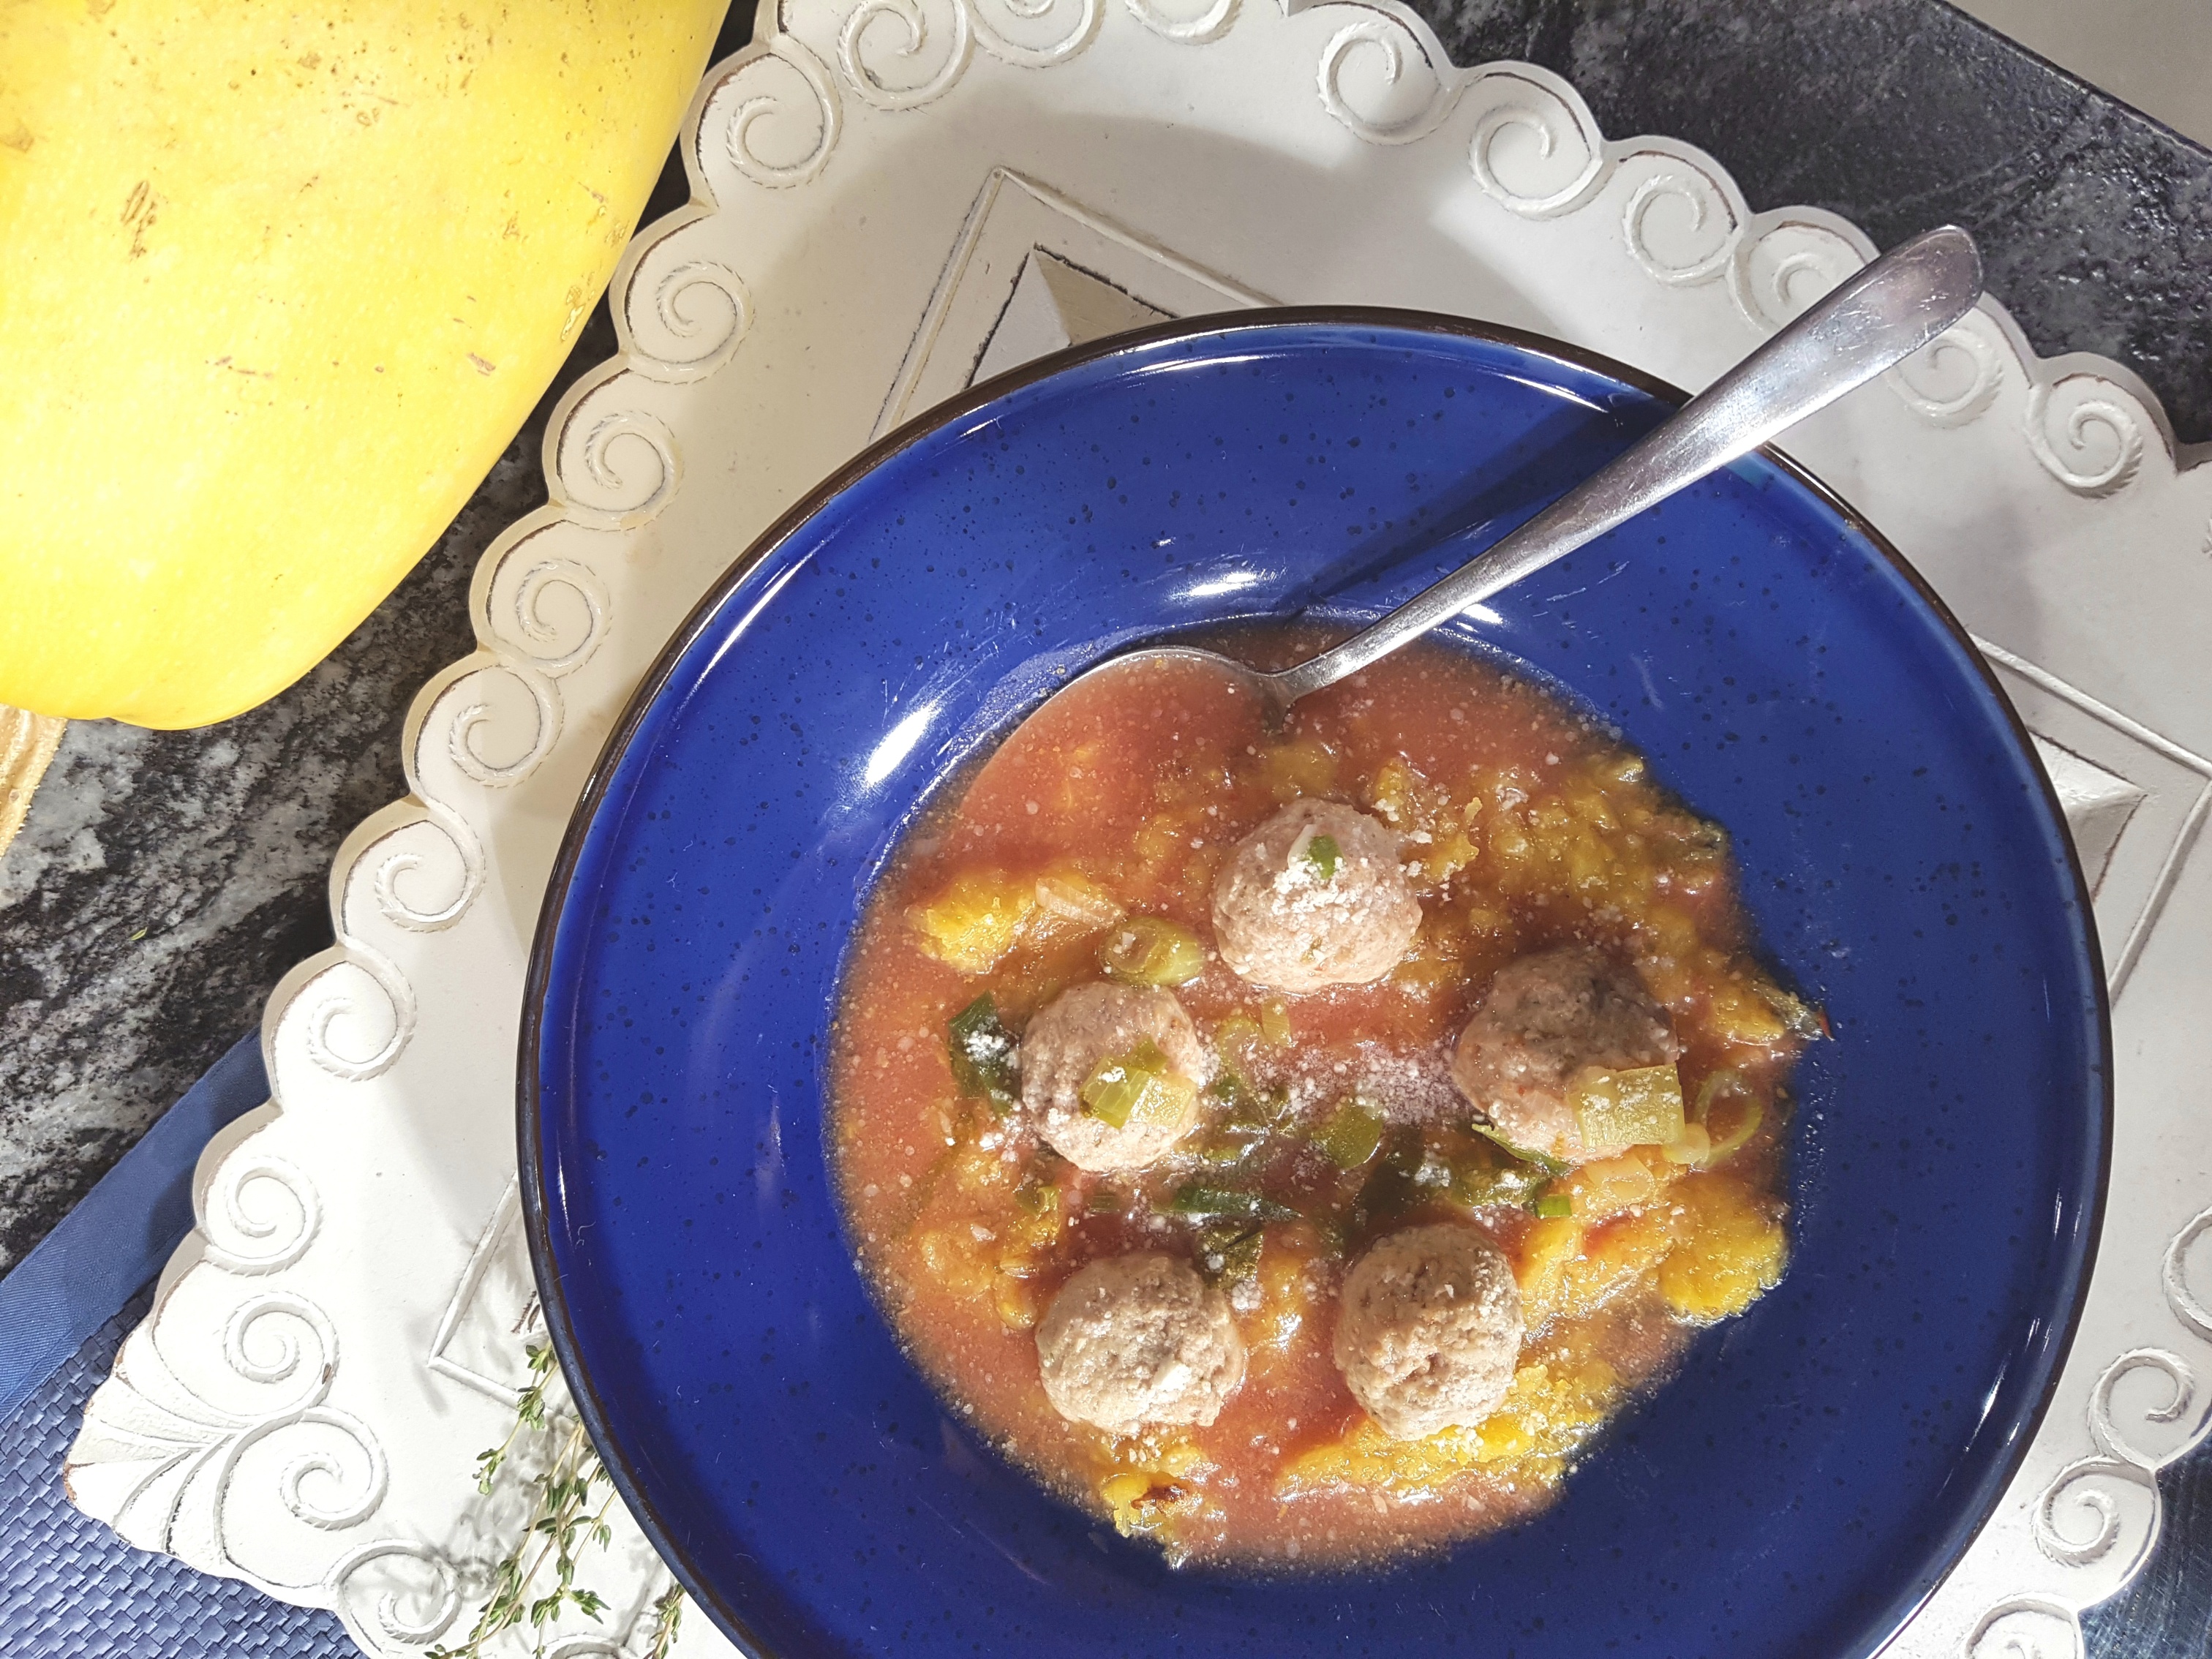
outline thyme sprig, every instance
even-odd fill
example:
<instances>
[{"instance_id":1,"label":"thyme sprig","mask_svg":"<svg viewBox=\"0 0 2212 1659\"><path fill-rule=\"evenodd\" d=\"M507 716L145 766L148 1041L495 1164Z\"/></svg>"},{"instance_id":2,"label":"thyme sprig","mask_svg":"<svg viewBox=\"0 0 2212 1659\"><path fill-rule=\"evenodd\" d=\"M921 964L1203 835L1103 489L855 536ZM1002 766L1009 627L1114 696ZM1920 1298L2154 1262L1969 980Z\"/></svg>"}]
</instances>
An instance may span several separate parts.
<instances>
[{"instance_id":1,"label":"thyme sprig","mask_svg":"<svg viewBox=\"0 0 2212 1659\"><path fill-rule=\"evenodd\" d=\"M549 1408L548 1391L557 1374L550 1345L533 1345L527 1349L530 1381L518 1395L515 1424L501 1443L477 1455L475 1480L479 1493L489 1494L501 1469L530 1437L556 1436L553 1454L530 1483L533 1496L529 1519L516 1545L493 1568L489 1594L466 1638L459 1646L432 1648L424 1659L483 1659L487 1643L526 1621L535 1633L533 1656L544 1659L549 1626L568 1607L598 1622L607 1604L599 1594L577 1583L579 1554L590 1545L604 1549L611 1542L612 1528L606 1517L616 1497L613 1484L579 1420ZM668 1659L678 1629L683 1603L682 1587L672 1586L652 1603L653 1619L646 1659ZM534 1594L550 1565L552 1583L540 1594Z\"/></svg>"},{"instance_id":2,"label":"thyme sprig","mask_svg":"<svg viewBox=\"0 0 2212 1659\"><path fill-rule=\"evenodd\" d=\"M682 1586L672 1584L653 1603L654 1623L647 1652L647 1659L668 1659L679 1628L684 1595Z\"/></svg>"}]
</instances>

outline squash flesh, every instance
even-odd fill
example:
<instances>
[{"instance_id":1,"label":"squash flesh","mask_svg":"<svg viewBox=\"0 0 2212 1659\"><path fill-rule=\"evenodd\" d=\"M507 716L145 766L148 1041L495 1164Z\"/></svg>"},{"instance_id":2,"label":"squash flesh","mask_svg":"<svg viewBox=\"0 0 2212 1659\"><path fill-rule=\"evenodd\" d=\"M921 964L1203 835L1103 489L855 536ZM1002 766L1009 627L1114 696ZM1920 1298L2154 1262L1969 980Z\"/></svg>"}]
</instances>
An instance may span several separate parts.
<instances>
[{"instance_id":1,"label":"squash flesh","mask_svg":"<svg viewBox=\"0 0 2212 1659\"><path fill-rule=\"evenodd\" d=\"M64 717L108 716L164 728L209 724L264 701L306 672L367 615L444 531L541 397L615 268L702 73L726 0L552 0L527 10L401 1L367 9L21 0L0 10L0 347L10 368L0 439L0 702Z\"/></svg>"}]
</instances>

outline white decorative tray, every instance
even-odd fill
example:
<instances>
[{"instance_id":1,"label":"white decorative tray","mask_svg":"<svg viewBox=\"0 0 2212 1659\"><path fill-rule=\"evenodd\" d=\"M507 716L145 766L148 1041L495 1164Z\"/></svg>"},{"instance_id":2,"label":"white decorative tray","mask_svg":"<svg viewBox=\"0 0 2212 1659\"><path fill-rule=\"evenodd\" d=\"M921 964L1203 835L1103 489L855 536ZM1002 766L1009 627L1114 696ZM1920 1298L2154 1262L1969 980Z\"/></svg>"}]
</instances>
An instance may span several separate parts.
<instances>
[{"instance_id":1,"label":"white decorative tray","mask_svg":"<svg viewBox=\"0 0 2212 1659\"><path fill-rule=\"evenodd\" d=\"M786 506L876 434L973 380L1045 351L1158 317L1263 301L1387 303L1455 312L1555 334L1696 388L1871 249L1851 225L1814 210L1753 213L1709 158L1666 138L1607 140L1558 77L1520 64L1453 69L1425 25L1395 4L1194 0L788 0L762 40L708 75L685 126L695 204L641 234L615 279L622 353L568 394L545 446L552 499L486 553L471 593L480 648L424 687L404 734L412 796L369 818L344 845L331 881L338 945L286 976L263 1024L274 1101L209 1149L193 1234L89 1409L68 1472L76 1501L139 1544L339 1613L369 1652L404 1655L464 1632L502 1517L472 1498L471 1458L505 1431L532 1306L514 1201L514 1061L524 962L544 884L573 799L634 682L701 592ZM2081 1647L2076 1615L2136 1571L2161 1522L2154 1471L2205 1435L2212 1405L2212 1145L2199 1115L2212 1058L2212 868L2191 850L2212 798L2210 466L2183 469L2162 412L2128 371L2091 357L2036 359L2001 307L1989 302L1927 355L1796 433L1789 447L1881 526L1979 635L2052 764L2090 869L2115 992L2119 1103L2112 1192L2090 1302L2054 1406L1997 1515L1894 1650L2061 1657ZM601 1630L562 1633L560 1653L635 1651L660 1570L629 1529L599 1583L627 1593ZM722 1645L695 1616L684 1651Z\"/></svg>"}]
</instances>

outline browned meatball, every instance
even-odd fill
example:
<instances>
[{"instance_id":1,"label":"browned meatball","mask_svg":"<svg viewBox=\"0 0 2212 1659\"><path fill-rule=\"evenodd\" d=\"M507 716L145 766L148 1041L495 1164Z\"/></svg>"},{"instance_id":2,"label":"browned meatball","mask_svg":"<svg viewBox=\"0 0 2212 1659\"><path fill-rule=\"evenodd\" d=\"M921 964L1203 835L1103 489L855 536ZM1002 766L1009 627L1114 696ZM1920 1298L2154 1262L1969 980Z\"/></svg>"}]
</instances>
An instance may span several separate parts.
<instances>
[{"instance_id":1,"label":"browned meatball","mask_svg":"<svg viewBox=\"0 0 2212 1659\"><path fill-rule=\"evenodd\" d=\"M1375 1243L1346 1274L1333 1345L1334 1358L1354 1396L1389 1437L1419 1439L1451 1426L1474 1426L1490 1415L1504 1399L1516 1370L1524 1327L1520 1295L1509 1261L1486 1233L1471 1225L1445 1223L1407 1228Z\"/></svg>"},{"instance_id":2,"label":"browned meatball","mask_svg":"<svg viewBox=\"0 0 2212 1659\"><path fill-rule=\"evenodd\" d=\"M1626 1145L1586 1145L1567 1091L1570 1079L1585 1066L1622 1071L1671 1063L1680 1054L1666 1011L1647 994L1632 969L1587 947L1569 947L1519 959L1500 970L1458 1041L1452 1064L1453 1079L1471 1103L1489 1120L1503 1139L1517 1148L1576 1164L1623 1153Z\"/></svg>"},{"instance_id":3,"label":"browned meatball","mask_svg":"<svg viewBox=\"0 0 2212 1659\"><path fill-rule=\"evenodd\" d=\"M1139 1253L1096 1261L1071 1277L1053 1301L1036 1332L1041 1377L1049 1403L1062 1417L1126 1436L1147 1424L1212 1424L1245 1375L1246 1351L1225 1297L1186 1262L1163 1254Z\"/></svg>"},{"instance_id":4,"label":"browned meatball","mask_svg":"<svg viewBox=\"0 0 2212 1659\"><path fill-rule=\"evenodd\" d=\"M1101 982L1076 987L1062 994L1031 1018L1021 1041L1020 1059L1022 1102L1050 1146L1079 1167L1097 1173L1136 1169L1155 1161L1188 1131L1198 1117L1197 1091L1212 1080L1212 1059L1176 996L1163 989ZM1182 1111L1170 1119L1136 1113L1117 1127L1085 1110L1080 1091L1103 1060L1129 1053L1148 1039L1193 1090Z\"/></svg>"},{"instance_id":5,"label":"browned meatball","mask_svg":"<svg viewBox=\"0 0 2212 1659\"><path fill-rule=\"evenodd\" d=\"M1399 863L1399 837L1383 824L1349 805L1303 799L1280 810L1234 848L1217 877L1212 896L1213 919L1220 955L1237 973L1255 984L1297 994L1373 981L1389 972L1402 958L1420 925L1422 909Z\"/></svg>"}]
</instances>

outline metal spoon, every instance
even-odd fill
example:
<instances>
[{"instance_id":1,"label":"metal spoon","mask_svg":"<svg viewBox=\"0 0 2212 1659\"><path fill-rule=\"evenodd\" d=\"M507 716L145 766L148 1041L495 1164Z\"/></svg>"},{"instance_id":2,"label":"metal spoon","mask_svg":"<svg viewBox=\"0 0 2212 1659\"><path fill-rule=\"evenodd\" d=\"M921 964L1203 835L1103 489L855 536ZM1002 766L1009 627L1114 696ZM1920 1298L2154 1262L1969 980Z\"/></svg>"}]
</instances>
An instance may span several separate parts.
<instances>
[{"instance_id":1,"label":"metal spoon","mask_svg":"<svg viewBox=\"0 0 2212 1659\"><path fill-rule=\"evenodd\" d=\"M1982 266L1972 238L1957 227L1942 227L1900 245L1833 289L1621 455L1468 562L1360 632L1310 659L1280 672L1265 673L1213 652L1178 645L1146 647L1113 658L1073 679L1024 722L1024 731L1103 678L1170 664L1211 670L1258 700L1268 726L1279 726L1297 702L1342 679L1755 448L1923 348L1972 308L1982 292ZM994 761L1022 738L1019 730Z\"/></svg>"}]
</instances>

